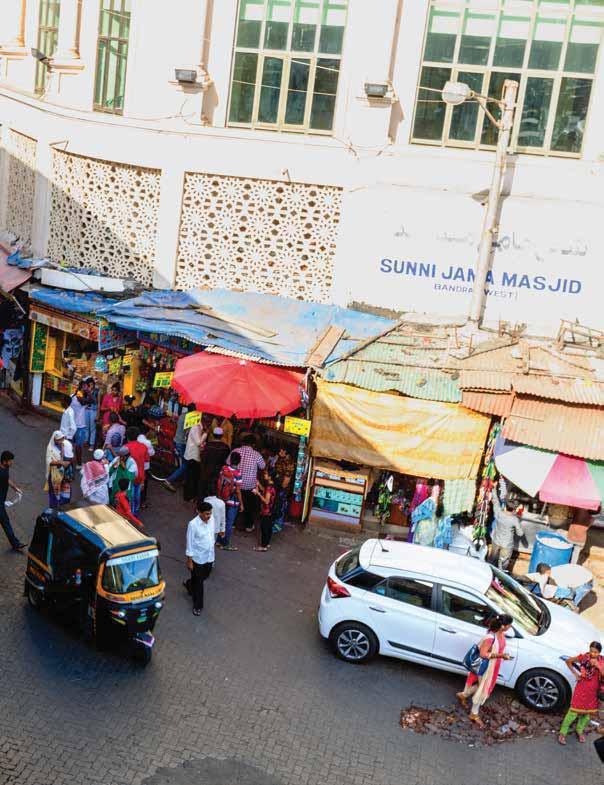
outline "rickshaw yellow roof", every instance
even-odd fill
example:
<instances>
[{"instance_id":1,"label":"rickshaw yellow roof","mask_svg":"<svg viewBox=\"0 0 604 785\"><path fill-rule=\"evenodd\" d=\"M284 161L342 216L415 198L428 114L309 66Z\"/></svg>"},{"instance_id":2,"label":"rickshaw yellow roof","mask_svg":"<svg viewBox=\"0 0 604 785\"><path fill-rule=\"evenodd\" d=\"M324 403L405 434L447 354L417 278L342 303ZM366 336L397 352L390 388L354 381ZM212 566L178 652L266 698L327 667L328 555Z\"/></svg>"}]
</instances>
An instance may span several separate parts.
<instances>
[{"instance_id":1,"label":"rickshaw yellow roof","mask_svg":"<svg viewBox=\"0 0 604 785\"><path fill-rule=\"evenodd\" d=\"M146 535L141 532L109 506L103 505L95 505L68 511L66 514L97 534L102 538L108 547L130 544L136 545L140 541L148 539Z\"/></svg>"}]
</instances>

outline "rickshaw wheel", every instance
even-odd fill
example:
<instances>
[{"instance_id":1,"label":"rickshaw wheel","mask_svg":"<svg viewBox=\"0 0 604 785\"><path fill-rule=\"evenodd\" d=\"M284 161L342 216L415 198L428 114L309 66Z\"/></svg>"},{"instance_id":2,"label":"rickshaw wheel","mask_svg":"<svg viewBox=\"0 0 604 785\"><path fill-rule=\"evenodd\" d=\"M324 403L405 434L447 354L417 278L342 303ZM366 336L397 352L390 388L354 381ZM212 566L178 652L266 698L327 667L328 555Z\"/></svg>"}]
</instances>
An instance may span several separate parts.
<instances>
[{"instance_id":1,"label":"rickshaw wheel","mask_svg":"<svg viewBox=\"0 0 604 785\"><path fill-rule=\"evenodd\" d=\"M30 585L28 585L27 592L27 598L30 606L36 610L41 611L43 604L43 596L41 591L37 589Z\"/></svg>"}]
</instances>

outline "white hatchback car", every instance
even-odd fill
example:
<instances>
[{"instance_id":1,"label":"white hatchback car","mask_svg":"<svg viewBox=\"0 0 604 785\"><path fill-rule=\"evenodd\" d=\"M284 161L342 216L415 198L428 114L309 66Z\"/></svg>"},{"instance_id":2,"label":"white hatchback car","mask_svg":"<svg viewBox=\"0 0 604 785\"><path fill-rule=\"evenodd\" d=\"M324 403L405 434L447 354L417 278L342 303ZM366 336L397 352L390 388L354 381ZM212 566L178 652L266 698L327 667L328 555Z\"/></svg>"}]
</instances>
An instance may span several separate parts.
<instances>
[{"instance_id":1,"label":"white hatchback car","mask_svg":"<svg viewBox=\"0 0 604 785\"><path fill-rule=\"evenodd\" d=\"M514 659L502 662L498 683L516 690L519 698L530 707L543 712L560 710L570 699L572 678L563 660L586 650L591 640L600 640L600 632L592 625L567 609L534 597L509 576L488 563L436 549L393 541L371 539L344 554L332 564L320 601L319 622L321 635L329 640L338 657L353 663L365 662L378 653L454 672L466 673L462 661L469 649L484 636L486 620L494 614L507 613L513 617L514 624L508 635L506 650Z\"/></svg>"}]
</instances>

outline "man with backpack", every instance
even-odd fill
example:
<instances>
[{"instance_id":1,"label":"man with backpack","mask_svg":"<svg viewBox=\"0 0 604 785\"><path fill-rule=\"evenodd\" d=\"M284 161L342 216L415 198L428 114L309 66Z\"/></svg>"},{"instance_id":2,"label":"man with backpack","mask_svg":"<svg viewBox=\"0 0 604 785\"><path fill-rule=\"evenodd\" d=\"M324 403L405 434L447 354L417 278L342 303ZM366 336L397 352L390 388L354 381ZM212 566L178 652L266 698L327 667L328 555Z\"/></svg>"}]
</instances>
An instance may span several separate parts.
<instances>
[{"instance_id":1,"label":"man with backpack","mask_svg":"<svg viewBox=\"0 0 604 785\"><path fill-rule=\"evenodd\" d=\"M217 545L224 550L235 551L239 549L230 543L233 529L238 513L244 509L241 491L242 476L239 467L241 460L239 453L231 453L230 464L224 464L218 477L216 494L225 504L225 533L217 537Z\"/></svg>"}]
</instances>

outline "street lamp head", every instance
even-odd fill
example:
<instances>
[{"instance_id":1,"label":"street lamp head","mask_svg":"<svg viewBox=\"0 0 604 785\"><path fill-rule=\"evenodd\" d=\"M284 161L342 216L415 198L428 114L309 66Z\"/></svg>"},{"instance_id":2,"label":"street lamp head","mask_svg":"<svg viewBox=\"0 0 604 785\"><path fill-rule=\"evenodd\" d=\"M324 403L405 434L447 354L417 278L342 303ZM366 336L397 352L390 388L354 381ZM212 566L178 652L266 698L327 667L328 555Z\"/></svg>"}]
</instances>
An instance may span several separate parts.
<instances>
[{"instance_id":1,"label":"street lamp head","mask_svg":"<svg viewBox=\"0 0 604 785\"><path fill-rule=\"evenodd\" d=\"M448 81L445 85L442 91L442 98L445 103L454 106L462 104L463 102L472 97L473 92L469 86L462 82L458 82Z\"/></svg>"}]
</instances>

